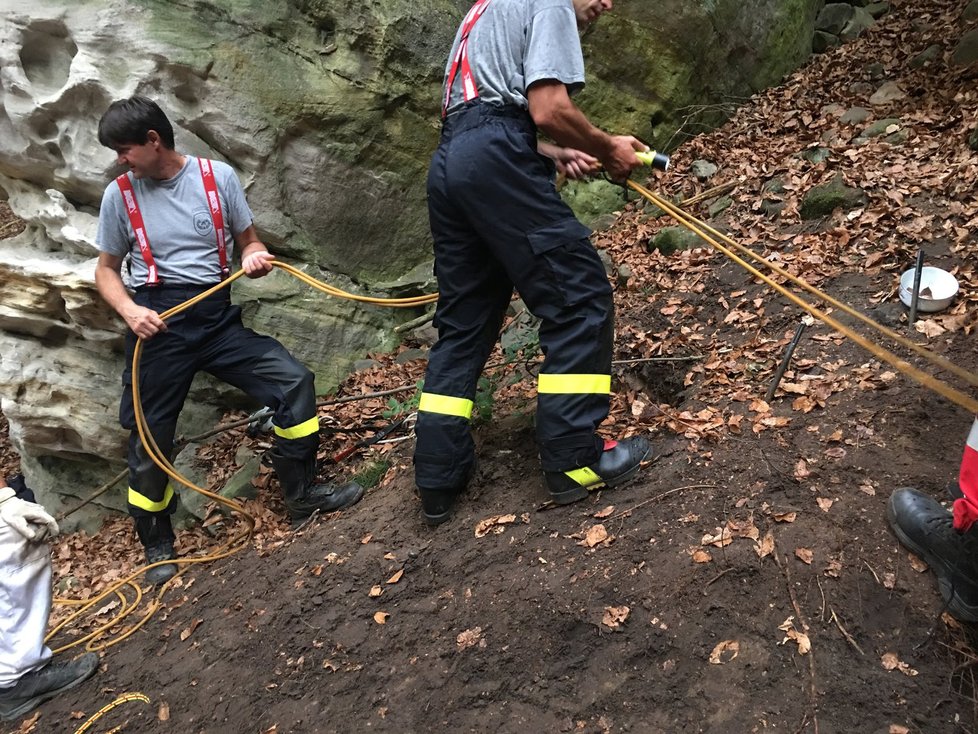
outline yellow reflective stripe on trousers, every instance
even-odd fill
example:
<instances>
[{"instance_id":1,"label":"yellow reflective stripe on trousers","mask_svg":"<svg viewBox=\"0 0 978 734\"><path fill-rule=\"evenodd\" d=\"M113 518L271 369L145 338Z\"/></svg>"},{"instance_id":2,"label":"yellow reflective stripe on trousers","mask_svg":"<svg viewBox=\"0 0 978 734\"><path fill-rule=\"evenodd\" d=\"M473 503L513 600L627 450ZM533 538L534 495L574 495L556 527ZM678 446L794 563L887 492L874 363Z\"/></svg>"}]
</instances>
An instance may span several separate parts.
<instances>
[{"instance_id":1,"label":"yellow reflective stripe on trousers","mask_svg":"<svg viewBox=\"0 0 978 734\"><path fill-rule=\"evenodd\" d=\"M538 393L545 394L609 394L611 390L611 375L593 374L555 374L541 373L538 377Z\"/></svg>"},{"instance_id":2,"label":"yellow reflective stripe on trousers","mask_svg":"<svg viewBox=\"0 0 978 734\"><path fill-rule=\"evenodd\" d=\"M600 476L589 467L584 467L564 472L567 476L578 484L584 487L590 487L603 482Z\"/></svg>"},{"instance_id":3,"label":"yellow reflective stripe on trousers","mask_svg":"<svg viewBox=\"0 0 978 734\"><path fill-rule=\"evenodd\" d=\"M311 435L315 433L319 430L319 420L317 415L295 426L288 428L282 428L273 425L273 431L278 436L287 439L296 439Z\"/></svg>"},{"instance_id":4,"label":"yellow reflective stripe on trousers","mask_svg":"<svg viewBox=\"0 0 978 734\"><path fill-rule=\"evenodd\" d=\"M419 403L419 411L459 417L467 420L470 419L473 408L473 401L467 399L430 393L422 393Z\"/></svg>"},{"instance_id":5,"label":"yellow reflective stripe on trousers","mask_svg":"<svg viewBox=\"0 0 978 734\"><path fill-rule=\"evenodd\" d=\"M174 491L172 485L168 483L165 489L164 496L162 500L158 502L154 502L138 492L131 487L128 488L128 504L149 512L161 512L167 509L174 495Z\"/></svg>"}]
</instances>

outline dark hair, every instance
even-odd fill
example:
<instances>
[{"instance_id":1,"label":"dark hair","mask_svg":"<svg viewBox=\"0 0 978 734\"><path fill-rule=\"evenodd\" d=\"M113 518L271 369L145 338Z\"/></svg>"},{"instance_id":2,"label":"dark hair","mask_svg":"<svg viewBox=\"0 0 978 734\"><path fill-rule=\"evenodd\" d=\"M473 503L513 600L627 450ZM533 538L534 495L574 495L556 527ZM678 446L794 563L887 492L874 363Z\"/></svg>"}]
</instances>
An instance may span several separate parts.
<instances>
[{"instance_id":1,"label":"dark hair","mask_svg":"<svg viewBox=\"0 0 978 734\"><path fill-rule=\"evenodd\" d=\"M118 100L112 103L100 119L98 130L98 140L103 146L113 149L126 144L141 145L147 143L149 130L154 130L159 134L162 144L169 149L174 149L174 137L172 125L163 111L154 101L142 96L134 96L128 99Z\"/></svg>"}]
</instances>

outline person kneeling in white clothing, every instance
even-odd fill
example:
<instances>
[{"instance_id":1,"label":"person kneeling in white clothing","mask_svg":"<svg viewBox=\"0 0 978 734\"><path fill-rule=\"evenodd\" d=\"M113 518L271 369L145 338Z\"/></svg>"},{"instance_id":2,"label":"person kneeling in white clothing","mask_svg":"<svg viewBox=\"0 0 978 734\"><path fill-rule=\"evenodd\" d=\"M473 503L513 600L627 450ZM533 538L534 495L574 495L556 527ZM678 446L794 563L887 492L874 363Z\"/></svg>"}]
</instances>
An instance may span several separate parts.
<instances>
[{"instance_id":1,"label":"person kneeling in white clothing","mask_svg":"<svg viewBox=\"0 0 978 734\"><path fill-rule=\"evenodd\" d=\"M93 674L99 662L98 654L87 653L73 660L51 662L52 652L43 642L52 600L50 553L46 541L59 533L56 521L38 504L24 499L0 476L0 721L9 721L19 717L60 693L76 686Z\"/></svg>"}]
</instances>

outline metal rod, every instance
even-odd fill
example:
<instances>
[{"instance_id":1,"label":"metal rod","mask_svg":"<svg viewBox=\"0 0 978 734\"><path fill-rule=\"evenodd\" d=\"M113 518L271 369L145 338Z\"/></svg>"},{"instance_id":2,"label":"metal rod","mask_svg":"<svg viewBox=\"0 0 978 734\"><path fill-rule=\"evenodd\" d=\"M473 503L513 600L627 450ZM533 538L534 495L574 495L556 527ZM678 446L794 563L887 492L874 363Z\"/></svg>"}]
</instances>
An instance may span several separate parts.
<instances>
[{"instance_id":1,"label":"metal rod","mask_svg":"<svg viewBox=\"0 0 978 734\"><path fill-rule=\"evenodd\" d=\"M916 320L920 288L924 258L924 253L922 249L918 251L916 262L909 315L908 319L911 330Z\"/></svg>"},{"instance_id":2,"label":"metal rod","mask_svg":"<svg viewBox=\"0 0 978 734\"><path fill-rule=\"evenodd\" d=\"M784 357L781 362L770 385L764 400L769 403L773 400L776 390L780 383L786 370L795 349L799 342L806 325L803 320L799 325L791 341L787 347Z\"/></svg>"}]
</instances>

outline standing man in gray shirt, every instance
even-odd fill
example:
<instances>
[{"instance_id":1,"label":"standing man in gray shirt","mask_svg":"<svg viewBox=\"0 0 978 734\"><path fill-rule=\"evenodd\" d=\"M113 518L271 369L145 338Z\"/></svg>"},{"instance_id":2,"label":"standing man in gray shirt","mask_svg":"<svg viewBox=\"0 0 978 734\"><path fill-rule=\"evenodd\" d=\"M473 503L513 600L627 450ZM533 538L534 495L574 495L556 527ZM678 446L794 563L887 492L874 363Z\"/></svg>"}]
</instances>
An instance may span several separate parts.
<instances>
[{"instance_id":1,"label":"standing man in gray shirt","mask_svg":"<svg viewBox=\"0 0 978 734\"><path fill-rule=\"evenodd\" d=\"M270 456L283 490L286 508L295 522L317 511L328 512L348 507L362 498L363 490L356 482L337 487L316 484L319 427L312 374L274 339L243 327L240 308L231 304L227 287L164 322L159 315L227 279L234 245L240 247L242 267L248 277L259 278L271 272L273 258L259 238L236 173L226 164L177 153L171 124L156 102L138 96L112 103L99 122L99 142L115 151L118 163L130 169L106 188L100 209L97 246L100 251L95 277L100 294L128 325L120 421L130 431L128 507L150 564L176 558L170 518L177 499L166 474L151 461L136 430L131 380L131 362L137 339L144 340L138 385L148 427L161 451L170 457L178 418L196 372L203 370L239 388L274 410L275 446ZM147 571L149 581L162 584L176 573L176 564L163 564ZM126 288L120 271L127 255L134 292Z\"/></svg>"},{"instance_id":2,"label":"standing man in gray shirt","mask_svg":"<svg viewBox=\"0 0 978 734\"><path fill-rule=\"evenodd\" d=\"M578 31L612 7L612 0L478 0L460 26L446 67L441 141L431 163L427 185L439 296L435 320L440 336L430 355L416 429L415 475L425 520L432 525L448 520L454 502L471 477L476 459L469 424L477 381L498 335L514 286L532 313L541 318L540 341L545 360L538 379L537 440L546 484L555 503L564 504L582 499L593 489L618 486L632 478L650 452L649 442L641 437L605 442L595 431L609 411L613 338L613 298L603 265L589 239L590 232L561 200L552 181L555 170L577 178L600 162L612 179L623 180L640 163L635 153L648 148L634 137L610 135L593 126L570 99L584 84L584 64ZM557 144L537 141L538 130Z\"/></svg>"}]
</instances>

